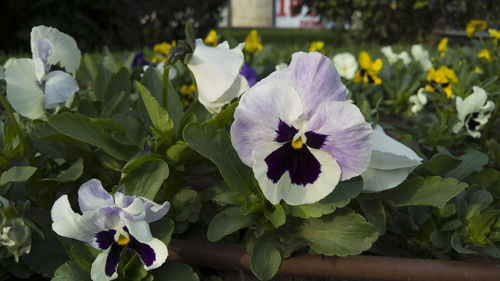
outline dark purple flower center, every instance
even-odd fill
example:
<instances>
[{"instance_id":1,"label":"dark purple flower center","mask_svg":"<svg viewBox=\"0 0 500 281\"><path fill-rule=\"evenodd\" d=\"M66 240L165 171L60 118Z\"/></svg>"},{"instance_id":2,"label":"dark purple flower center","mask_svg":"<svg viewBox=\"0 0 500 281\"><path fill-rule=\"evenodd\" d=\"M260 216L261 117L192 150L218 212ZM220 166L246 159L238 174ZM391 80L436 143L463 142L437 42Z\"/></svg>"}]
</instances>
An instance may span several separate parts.
<instances>
[{"instance_id":1,"label":"dark purple flower center","mask_svg":"<svg viewBox=\"0 0 500 281\"><path fill-rule=\"evenodd\" d=\"M271 153L264 159L268 167L267 176L272 182L276 184L287 170L291 179L291 183L304 186L308 184L313 183L317 180L321 172L321 165L308 148L320 149L328 136L309 131L304 134L308 141L304 145L301 140L295 141L293 139L298 130L292 126L280 120L278 125L277 134L275 141L283 144L281 147Z\"/></svg>"}]
</instances>

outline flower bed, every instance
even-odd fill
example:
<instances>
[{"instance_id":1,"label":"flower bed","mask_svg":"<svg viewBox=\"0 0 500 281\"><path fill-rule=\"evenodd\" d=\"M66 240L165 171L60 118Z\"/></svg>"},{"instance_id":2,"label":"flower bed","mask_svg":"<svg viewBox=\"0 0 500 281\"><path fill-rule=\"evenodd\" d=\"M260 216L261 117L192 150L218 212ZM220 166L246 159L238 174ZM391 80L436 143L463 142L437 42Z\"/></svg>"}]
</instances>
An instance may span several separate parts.
<instances>
[{"instance_id":1,"label":"flower bed","mask_svg":"<svg viewBox=\"0 0 500 281\"><path fill-rule=\"evenodd\" d=\"M390 280L429 277L428 272L414 268L416 262L452 278L486 278L500 271L495 264L461 264L469 256L498 259L500 235L500 126L496 106L500 101L498 31L490 29L491 41L472 41L470 45L450 51L446 37L430 52L418 44L397 54L391 47L381 48L381 55L362 51L357 59L349 52L326 57L323 42L312 42L310 51L271 57L271 46L262 46L257 31L251 31L245 42L231 46L212 31L204 40L196 38L189 23L186 27L186 39L156 45L151 53L128 54L126 58L108 53L101 55L81 54L73 37L46 26L34 27L31 34L32 58L10 59L0 71L0 98L7 115L1 126L2 137L0 161L3 273L19 278L42 277L57 280L153 280L200 280L195 270L181 261L197 266L213 266L182 257L182 249L199 247L199 258L206 257L209 248L224 254L226 248L198 242L170 242L172 238L239 244L229 256L245 259L244 266L260 280L271 280L278 272L293 273L297 264L306 265L296 273L307 274L317 270L340 277ZM352 275L342 269L353 268L360 262L372 269ZM474 23L466 29L471 36L485 25ZM342 258L296 257L301 252ZM456 262L411 260L396 257L452 260ZM400 264L401 272L385 267ZM387 257L356 256L363 253Z\"/></svg>"}]
</instances>

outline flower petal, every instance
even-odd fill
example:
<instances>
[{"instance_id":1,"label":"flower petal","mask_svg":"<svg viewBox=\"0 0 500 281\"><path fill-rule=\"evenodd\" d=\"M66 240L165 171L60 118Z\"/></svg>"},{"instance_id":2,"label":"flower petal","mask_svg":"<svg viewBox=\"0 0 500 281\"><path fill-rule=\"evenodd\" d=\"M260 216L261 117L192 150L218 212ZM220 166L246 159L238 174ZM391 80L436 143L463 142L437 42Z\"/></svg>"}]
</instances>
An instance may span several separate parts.
<instances>
[{"instance_id":1,"label":"flower petal","mask_svg":"<svg viewBox=\"0 0 500 281\"><path fill-rule=\"evenodd\" d=\"M354 105L347 102L331 101L322 104L317 108L315 113L308 122L307 131L311 131L318 134L326 135L327 138L320 150L328 152L337 162L340 166L342 171L341 180L343 181L361 174L367 167L370 159L371 151L371 146L370 135L372 131L371 127L365 120L359 109Z\"/></svg>"},{"instance_id":2,"label":"flower petal","mask_svg":"<svg viewBox=\"0 0 500 281\"><path fill-rule=\"evenodd\" d=\"M45 108L49 108L53 105L64 102L68 99L72 97L79 89L78 85L76 81L72 76L65 72L61 71L53 71L48 73L45 83Z\"/></svg>"},{"instance_id":3,"label":"flower petal","mask_svg":"<svg viewBox=\"0 0 500 281\"><path fill-rule=\"evenodd\" d=\"M456 103L456 107L458 112L458 116L459 120L464 120L467 115L474 112L479 112L481 108L485 103L487 99L487 95L485 91L480 87L474 86L473 89L473 93L465 98L463 101L457 97Z\"/></svg>"},{"instance_id":4,"label":"flower petal","mask_svg":"<svg viewBox=\"0 0 500 281\"><path fill-rule=\"evenodd\" d=\"M144 220L149 223L156 221L160 219L168 212L170 207L170 203L167 201L160 205L146 198L140 197L139 197L143 202L146 214Z\"/></svg>"},{"instance_id":5,"label":"flower petal","mask_svg":"<svg viewBox=\"0 0 500 281\"><path fill-rule=\"evenodd\" d=\"M91 271L91 279L95 281L102 281L113 280L119 277L117 271L120 258L123 249L124 248L114 243L112 246L98 255L92 264Z\"/></svg>"},{"instance_id":6,"label":"flower petal","mask_svg":"<svg viewBox=\"0 0 500 281\"><path fill-rule=\"evenodd\" d=\"M48 27L42 25L34 27L31 32L31 48L34 59L39 58L43 59L43 50L39 48L41 46L37 43L42 39L48 40L52 45L51 53L47 58L47 63L51 65L59 64L62 68L63 66L67 72L74 74L80 65L81 53L74 39L70 36L57 30L56 28Z\"/></svg>"},{"instance_id":7,"label":"flower petal","mask_svg":"<svg viewBox=\"0 0 500 281\"><path fill-rule=\"evenodd\" d=\"M35 70L33 60L29 59L16 59L11 61L6 69L5 78L7 85L7 99L14 109L19 113L28 118L35 119L41 117L45 112L43 104L44 104L44 96L38 80L35 75Z\"/></svg>"},{"instance_id":8,"label":"flower petal","mask_svg":"<svg viewBox=\"0 0 500 281\"><path fill-rule=\"evenodd\" d=\"M242 161L249 166L253 166L252 153L256 144L264 142L273 142L277 136L277 131L281 120L290 125L303 114L303 107L301 99L296 90L286 83L275 83L271 78L258 83L247 91L241 98L238 106L235 111L234 118L235 120L231 127L231 140L234 147Z\"/></svg>"},{"instance_id":9,"label":"flower petal","mask_svg":"<svg viewBox=\"0 0 500 281\"><path fill-rule=\"evenodd\" d=\"M153 240L152 233L151 235L149 224L145 221L144 220L134 221L123 217L123 212L122 215L122 220L127 228L131 236L132 236L136 239L141 242L147 242L151 241L152 238Z\"/></svg>"},{"instance_id":10,"label":"flower petal","mask_svg":"<svg viewBox=\"0 0 500 281\"><path fill-rule=\"evenodd\" d=\"M254 174L265 197L273 204L279 204L280 200L282 199L291 205L296 205L313 203L318 201L325 197L333 191L339 180L341 172L340 168L335 159L327 153L323 151L311 148L310 152L315 160L320 164L319 169L319 173L313 183L299 184L293 184L291 175L289 171L285 171L281 176L277 182L268 176L269 168L265 160L271 154L282 147L282 144L270 142L272 143L264 143L255 148L252 155L255 164L253 167ZM309 171L297 171L308 173ZM308 168L303 166L304 170Z\"/></svg>"},{"instance_id":11,"label":"flower petal","mask_svg":"<svg viewBox=\"0 0 500 281\"><path fill-rule=\"evenodd\" d=\"M416 167L407 167L409 168L393 169L389 169L385 170L373 168L369 168L362 174L363 182L363 192L377 192L385 190L396 187L405 180L408 176Z\"/></svg>"},{"instance_id":12,"label":"flower petal","mask_svg":"<svg viewBox=\"0 0 500 281\"><path fill-rule=\"evenodd\" d=\"M80 210L84 213L85 211L108 207L113 205L114 203L113 197L103 188L101 182L96 179L91 179L85 183L81 186L78 192L78 199Z\"/></svg>"},{"instance_id":13,"label":"flower petal","mask_svg":"<svg viewBox=\"0 0 500 281\"><path fill-rule=\"evenodd\" d=\"M99 232L101 229L92 222L81 215L73 211L70 206L67 195L63 195L55 202L51 210L51 216L53 221L52 228L56 233L62 236L75 239L89 243L95 239L95 233Z\"/></svg>"},{"instance_id":14,"label":"flower petal","mask_svg":"<svg viewBox=\"0 0 500 281\"><path fill-rule=\"evenodd\" d=\"M213 101L206 100L203 95L199 95L198 99L205 107L210 113L214 113L219 112L223 106L227 104L234 99L240 96L244 92L250 88L250 87L245 77L241 75L238 75L229 89L220 96L217 100Z\"/></svg>"},{"instance_id":15,"label":"flower petal","mask_svg":"<svg viewBox=\"0 0 500 281\"><path fill-rule=\"evenodd\" d=\"M193 74L196 81L200 100L211 102L216 102L233 84L240 71L244 59L242 51L243 43L230 50L227 41L218 45L216 48L205 46L201 39L197 39L195 49L189 62L188 67Z\"/></svg>"},{"instance_id":16,"label":"flower petal","mask_svg":"<svg viewBox=\"0 0 500 281\"><path fill-rule=\"evenodd\" d=\"M313 113L319 104L327 100L345 101L346 97L347 89L342 83L339 75L333 63L328 57L324 56L317 52L308 53L300 52L292 54L292 59L289 66L284 70L274 72L265 79L272 80L290 84L298 93L302 99L306 118L310 118Z\"/></svg>"},{"instance_id":17,"label":"flower petal","mask_svg":"<svg viewBox=\"0 0 500 281\"><path fill-rule=\"evenodd\" d=\"M105 250L109 248L114 242L115 244L115 240L114 238L117 230L111 229L110 230L106 230L98 232L95 236L95 240L93 244L95 244L95 247L101 250Z\"/></svg>"},{"instance_id":18,"label":"flower petal","mask_svg":"<svg viewBox=\"0 0 500 281\"><path fill-rule=\"evenodd\" d=\"M137 253L143 263L146 270L154 269L159 267L165 262L168 255L168 251L166 246L160 239L153 238L152 240L146 243L142 243L132 238L128 246L131 249Z\"/></svg>"}]
</instances>

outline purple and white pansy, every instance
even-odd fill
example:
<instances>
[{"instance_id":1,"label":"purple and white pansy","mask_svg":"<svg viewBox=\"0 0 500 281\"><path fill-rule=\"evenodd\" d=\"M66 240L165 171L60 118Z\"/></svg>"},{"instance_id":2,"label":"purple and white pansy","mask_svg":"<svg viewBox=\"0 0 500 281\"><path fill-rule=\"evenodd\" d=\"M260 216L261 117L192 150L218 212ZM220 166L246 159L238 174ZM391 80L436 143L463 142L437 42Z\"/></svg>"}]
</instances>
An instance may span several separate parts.
<instances>
[{"instance_id":1,"label":"purple and white pansy","mask_svg":"<svg viewBox=\"0 0 500 281\"><path fill-rule=\"evenodd\" d=\"M165 262L168 254L166 245L158 239L152 237L148 223L161 219L168 211L170 206L168 201L161 205L142 197L131 197L118 192L113 196L107 193L99 180L92 179L82 185L78 192L78 201L82 214L76 213L71 208L67 195L62 196L56 200L51 210L51 216L53 221L52 228L58 235L83 241L102 251L93 262L91 270L91 278L95 281L116 279L118 277L117 270L121 255L124 249L132 250L140 257L146 270L157 268Z\"/></svg>"},{"instance_id":2,"label":"purple and white pansy","mask_svg":"<svg viewBox=\"0 0 500 281\"><path fill-rule=\"evenodd\" d=\"M356 106L345 101L346 97L346 90L331 60L318 53L306 53L301 52L293 54L289 67L280 71L276 71L249 89L242 97L234 115L235 120L231 128L231 138L233 146L244 163L251 167L265 197L273 204L278 204L282 199L291 205L297 205L317 202L332 192L340 180L345 180L359 175L366 169L370 159L371 149L370 136L372 129Z\"/></svg>"},{"instance_id":3,"label":"purple and white pansy","mask_svg":"<svg viewBox=\"0 0 500 281\"><path fill-rule=\"evenodd\" d=\"M31 32L31 43L32 59L24 58L13 60L5 70L5 79L7 83L7 99L14 109L21 114L26 117L34 119L39 118L45 113L45 109L54 109L60 104L72 99L74 95L79 89L78 85L73 76L80 65L81 53L74 39L70 36L52 27L40 26L35 26ZM51 70L52 66L57 64L66 71Z\"/></svg>"}]
</instances>

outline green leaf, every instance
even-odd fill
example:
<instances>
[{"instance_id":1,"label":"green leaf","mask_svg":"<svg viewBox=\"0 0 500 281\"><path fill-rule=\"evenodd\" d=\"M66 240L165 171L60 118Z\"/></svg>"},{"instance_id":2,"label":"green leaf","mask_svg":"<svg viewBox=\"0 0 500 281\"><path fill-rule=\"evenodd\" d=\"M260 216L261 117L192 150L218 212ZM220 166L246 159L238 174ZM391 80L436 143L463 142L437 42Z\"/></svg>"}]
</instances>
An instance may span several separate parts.
<instances>
[{"instance_id":1,"label":"green leaf","mask_svg":"<svg viewBox=\"0 0 500 281\"><path fill-rule=\"evenodd\" d=\"M479 173L477 173L472 181L472 183L480 184L483 188L487 189L495 198L500 199L500 172L497 170L489 168L484 170Z\"/></svg>"},{"instance_id":2,"label":"green leaf","mask_svg":"<svg viewBox=\"0 0 500 281\"><path fill-rule=\"evenodd\" d=\"M95 81L95 85L94 89L96 98L101 101L104 100L105 90L109 80L111 76L116 69L113 60L109 56L105 56L101 61L98 68Z\"/></svg>"},{"instance_id":3,"label":"green leaf","mask_svg":"<svg viewBox=\"0 0 500 281\"><path fill-rule=\"evenodd\" d=\"M50 179L52 180L60 182L69 182L77 180L81 175L82 175L84 166L83 164L83 160L84 159L80 158L72 164L69 168L65 170L60 172L56 177L57 178Z\"/></svg>"},{"instance_id":4,"label":"green leaf","mask_svg":"<svg viewBox=\"0 0 500 281\"><path fill-rule=\"evenodd\" d=\"M154 67L150 67L143 73L142 83L149 91L152 97L156 98L156 99L161 106L163 104L162 87L162 78L159 71Z\"/></svg>"},{"instance_id":5,"label":"green leaf","mask_svg":"<svg viewBox=\"0 0 500 281\"><path fill-rule=\"evenodd\" d=\"M109 101L105 104L101 114L102 119L103 118L107 118L109 117L117 111L119 106L122 104L126 96L125 91L121 91L111 97Z\"/></svg>"},{"instance_id":6,"label":"green leaf","mask_svg":"<svg viewBox=\"0 0 500 281\"><path fill-rule=\"evenodd\" d=\"M321 219L313 218L306 220L300 227L300 231L302 236L313 251L317 253L330 256L335 255L340 256L357 255L370 248L377 239L379 235L377 228L368 222L360 215L348 210L340 210L331 216L320 218Z\"/></svg>"},{"instance_id":7,"label":"green leaf","mask_svg":"<svg viewBox=\"0 0 500 281\"><path fill-rule=\"evenodd\" d=\"M119 268L123 274L124 280L137 281L143 280L147 275L148 273L144 267L144 263L141 260L138 255L134 254L133 255L121 268ZM122 254L121 258L122 262L124 260Z\"/></svg>"},{"instance_id":8,"label":"green leaf","mask_svg":"<svg viewBox=\"0 0 500 281\"><path fill-rule=\"evenodd\" d=\"M164 92L164 94L167 98L167 109L171 119L173 120L174 126L178 131L184 112L183 114L184 106L181 101L180 97L171 83L169 83L168 77L168 73L165 71L163 79L163 91L167 91L166 96ZM178 133L179 138L182 133ZM165 85L166 82L169 85Z\"/></svg>"},{"instance_id":9,"label":"green leaf","mask_svg":"<svg viewBox=\"0 0 500 281\"><path fill-rule=\"evenodd\" d=\"M136 152L133 148L116 143L107 132L98 127L96 124L92 123L90 119L80 114L74 114L67 112L61 114L52 116L49 120L49 124L60 133L75 139L98 147L120 160L129 160Z\"/></svg>"},{"instance_id":10,"label":"green leaf","mask_svg":"<svg viewBox=\"0 0 500 281\"><path fill-rule=\"evenodd\" d=\"M150 224L151 229L151 233L152 233L154 237L160 240L168 246L170 242L172 234L173 234L174 230L174 224L173 220L166 216L161 219Z\"/></svg>"},{"instance_id":11,"label":"green leaf","mask_svg":"<svg viewBox=\"0 0 500 281\"><path fill-rule=\"evenodd\" d=\"M91 244L78 241L73 241L72 246L70 252L73 259L79 266L87 272L90 273L92 264L97 256L100 252L96 249L89 245Z\"/></svg>"},{"instance_id":12,"label":"green leaf","mask_svg":"<svg viewBox=\"0 0 500 281\"><path fill-rule=\"evenodd\" d=\"M445 173L458 166L462 161L453 156L445 154L437 154L432 157L429 162L427 166L427 167L434 175L438 175L440 176L445 174Z\"/></svg>"},{"instance_id":13,"label":"green leaf","mask_svg":"<svg viewBox=\"0 0 500 281\"><path fill-rule=\"evenodd\" d=\"M210 124L191 123L184 129L184 140L196 151L213 162L219 170L222 176L230 188L234 191L244 194L253 189L252 184L254 179L252 170L241 162L231 143L230 136L226 131L218 130L214 125Z\"/></svg>"},{"instance_id":14,"label":"green leaf","mask_svg":"<svg viewBox=\"0 0 500 281\"><path fill-rule=\"evenodd\" d=\"M378 197L383 200L394 206L426 206L443 207L450 199L454 197L468 186L466 183L460 182L452 178L443 179L437 176L433 176L425 178L418 176L408 179L397 187L396 188L379 193Z\"/></svg>"},{"instance_id":15,"label":"green leaf","mask_svg":"<svg viewBox=\"0 0 500 281\"><path fill-rule=\"evenodd\" d=\"M178 222L188 221L194 223L198 221L200 212L202 205L201 198L195 190L185 188L176 193L172 201L172 205L175 211L175 220Z\"/></svg>"},{"instance_id":16,"label":"green leaf","mask_svg":"<svg viewBox=\"0 0 500 281\"><path fill-rule=\"evenodd\" d=\"M493 198L489 192L485 190L478 190L473 194L468 206L466 214L466 218L469 219L488 207L493 201Z\"/></svg>"},{"instance_id":17,"label":"green leaf","mask_svg":"<svg viewBox=\"0 0 500 281\"><path fill-rule=\"evenodd\" d=\"M131 159L124 165L122 169L122 173L127 174L131 173L134 170L138 168L146 162L151 160L154 159L163 160L163 156L159 154L151 153L136 157L135 157Z\"/></svg>"},{"instance_id":18,"label":"green leaf","mask_svg":"<svg viewBox=\"0 0 500 281\"><path fill-rule=\"evenodd\" d=\"M209 241L214 242L218 241L225 236L230 234L242 228L250 226L255 223L255 215L242 215L240 212L239 207L231 207L226 209L214 216L208 227L207 236Z\"/></svg>"},{"instance_id":19,"label":"green leaf","mask_svg":"<svg viewBox=\"0 0 500 281\"><path fill-rule=\"evenodd\" d=\"M190 46L191 50L193 50L194 52L195 46L195 36L191 21L186 21L185 31L186 39L187 44Z\"/></svg>"},{"instance_id":20,"label":"green leaf","mask_svg":"<svg viewBox=\"0 0 500 281\"><path fill-rule=\"evenodd\" d=\"M377 199L368 198L364 197L358 197L357 200L358 203L366 217L367 221L374 225L378 230L381 236L386 232L386 217L385 210L381 201Z\"/></svg>"},{"instance_id":21,"label":"green leaf","mask_svg":"<svg viewBox=\"0 0 500 281\"><path fill-rule=\"evenodd\" d=\"M466 254L476 254L476 252L472 250L468 249L463 246L464 243L463 238L459 233L455 232L452 236L451 240L450 240L452 248L459 253Z\"/></svg>"},{"instance_id":22,"label":"green leaf","mask_svg":"<svg viewBox=\"0 0 500 281\"><path fill-rule=\"evenodd\" d=\"M282 261L280 252L277 247L276 242L271 235L264 235L258 239L252 253L250 265L251 265L251 269L255 276L260 280L271 280L278 271Z\"/></svg>"},{"instance_id":23,"label":"green leaf","mask_svg":"<svg viewBox=\"0 0 500 281\"><path fill-rule=\"evenodd\" d=\"M459 180L463 180L473 173L482 169L484 165L488 164L489 160L488 156L486 154L479 152L473 152L460 156L459 159L463 161L454 169L446 173L443 177L450 177L455 178Z\"/></svg>"},{"instance_id":24,"label":"green leaf","mask_svg":"<svg viewBox=\"0 0 500 281\"><path fill-rule=\"evenodd\" d=\"M194 154L193 150L191 148L186 142L182 141L177 141L176 143L168 148L166 154L168 160L173 162L175 163L179 163L190 158L190 155Z\"/></svg>"},{"instance_id":25,"label":"green leaf","mask_svg":"<svg viewBox=\"0 0 500 281\"><path fill-rule=\"evenodd\" d=\"M50 280L53 281L90 281L90 274L81 269L75 261L70 261L58 267L54 274L54 277Z\"/></svg>"},{"instance_id":26,"label":"green leaf","mask_svg":"<svg viewBox=\"0 0 500 281\"><path fill-rule=\"evenodd\" d=\"M0 177L0 186L3 186L9 183L14 182L22 182L26 181L35 173L37 169L36 167L26 166L16 166L12 167L6 171L2 172L1 176Z\"/></svg>"},{"instance_id":27,"label":"green leaf","mask_svg":"<svg viewBox=\"0 0 500 281\"><path fill-rule=\"evenodd\" d=\"M281 205L277 204L278 205L274 205L272 210L267 210L267 208L264 212L265 217L272 223L275 228L277 228L284 224L286 220L286 215Z\"/></svg>"},{"instance_id":28,"label":"green leaf","mask_svg":"<svg viewBox=\"0 0 500 281\"><path fill-rule=\"evenodd\" d=\"M168 262L157 270L153 272L155 280L176 281L198 281L200 280L197 274L193 270L190 266L182 263L172 262Z\"/></svg>"},{"instance_id":29,"label":"green leaf","mask_svg":"<svg viewBox=\"0 0 500 281\"><path fill-rule=\"evenodd\" d=\"M157 159L153 159L143 162L141 165L127 174L121 179L119 184L124 186L125 192L130 195L141 196L153 200L166 178L168 177L169 171L168 165L163 160Z\"/></svg>"},{"instance_id":30,"label":"green leaf","mask_svg":"<svg viewBox=\"0 0 500 281\"><path fill-rule=\"evenodd\" d=\"M207 121L217 127L217 128L222 129L229 125L233 123L234 117L234 112L237 106L238 106L238 102L234 102L234 103L228 105L211 119Z\"/></svg>"},{"instance_id":31,"label":"green leaf","mask_svg":"<svg viewBox=\"0 0 500 281\"><path fill-rule=\"evenodd\" d=\"M347 206L352 198L358 196L362 189L363 183L360 177L357 177L343 182L339 182L333 191L333 192L323 199L315 203L310 204L306 204L294 206L289 206L290 211L293 216L298 217L305 219L311 218L311 217L315 218L320 217L324 215L333 213L337 208L341 208Z\"/></svg>"}]
</instances>

